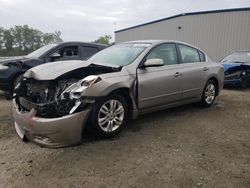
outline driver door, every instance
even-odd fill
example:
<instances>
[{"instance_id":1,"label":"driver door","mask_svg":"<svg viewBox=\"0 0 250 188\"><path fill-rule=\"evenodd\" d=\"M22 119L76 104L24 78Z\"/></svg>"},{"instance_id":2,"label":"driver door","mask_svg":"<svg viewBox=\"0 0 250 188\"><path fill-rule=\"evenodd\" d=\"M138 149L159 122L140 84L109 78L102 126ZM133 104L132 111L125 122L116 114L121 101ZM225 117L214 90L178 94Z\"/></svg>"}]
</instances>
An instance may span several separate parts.
<instances>
[{"instance_id":1,"label":"driver door","mask_svg":"<svg viewBox=\"0 0 250 188\"><path fill-rule=\"evenodd\" d=\"M182 77L180 64L177 63L177 54L176 45L173 43L166 43L158 46L152 49L150 53L147 55L146 59L153 59L158 58L163 60L164 64L163 66L155 67L147 67L142 69L138 69L138 95L139 109L144 109L171 104L175 103L181 100L182 94Z\"/></svg>"},{"instance_id":2,"label":"driver door","mask_svg":"<svg viewBox=\"0 0 250 188\"><path fill-rule=\"evenodd\" d=\"M47 59L48 62L60 61L73 60L78 60L80 59L79 54L79 46L77 45L72 45L70 46L65 46L61 47L55 51L51 54L50 55ZM56 54L56 56L53 55Z\"/></svg>"}]
</instances>

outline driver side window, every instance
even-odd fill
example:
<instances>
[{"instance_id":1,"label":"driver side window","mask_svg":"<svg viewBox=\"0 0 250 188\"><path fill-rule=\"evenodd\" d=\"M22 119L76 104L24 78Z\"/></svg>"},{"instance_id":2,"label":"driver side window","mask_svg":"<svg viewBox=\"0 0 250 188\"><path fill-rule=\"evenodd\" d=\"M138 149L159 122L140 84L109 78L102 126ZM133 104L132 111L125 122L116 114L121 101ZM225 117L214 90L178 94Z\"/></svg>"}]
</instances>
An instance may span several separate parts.
<instances>
[{"instance_id":1,"label":"driver side window","mask_svg":"<svg viewBox=\"0 0 250 188\"><path fill-rule=\"evenodd\" d=\"M162 59L164 63L164 65L170 65L177 64L177 55L176 48L175 44L171 43L167 44L163 44L156 47L148 54L147 59Z\"/></svg>"},{"instance_id":2,"label":"driver side window","mask_svg":"<svg viewBox=\"0 0 250 188\"><path fill-rule=\"evenodd\" d=\"M62 48L57 51L57 54L58 52L61 56L61 58L71 57L74 56L78 56L78 46L68 46L63 48Z\"/></svg>"},{"instance_id":3,"label":"driver side window","mask_svg":"<svg viewBox=\"0 0 250 188\"><path fill-rule=\"evenodd\" d=\"M60 48L52 54L51 59L51 61L56 61L71 60L78 59L79 55L79 53L78 46L66 46L61 48ZM54 56L52 55L57 54Z\"/></svg>"}]
</instances>

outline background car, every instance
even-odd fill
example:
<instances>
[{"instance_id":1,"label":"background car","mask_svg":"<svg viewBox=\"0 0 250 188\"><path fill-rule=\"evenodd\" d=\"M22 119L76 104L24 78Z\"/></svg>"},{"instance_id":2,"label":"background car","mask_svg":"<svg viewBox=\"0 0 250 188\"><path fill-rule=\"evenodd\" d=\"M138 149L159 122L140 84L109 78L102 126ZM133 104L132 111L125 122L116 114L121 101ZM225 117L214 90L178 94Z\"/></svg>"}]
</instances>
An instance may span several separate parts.
<instances>
[{"instance_id":1,"label":"background car","mask_svg":"<svg viewBox=\"0 0 250 188\"><path fill-rule=\"evenodd\" d=\"M227 86L240 86L243 88L247 88L250 84L250 51L238 51L240 52L235 52L225 57L225 58L221 60L222 65L224 66L225 76L224 85Z\"/></svg>"},{"instance_id":2,"label":"background car","mask_svg":"<svg viewBox=\"0 0 250 188\"><path fill-rule=\"evenodd\" d=\"M42 47L31 53L26 56L16 59L8 59L0 62L0 90L3 90L7 96L12 96L12 92L14 87L22 77L23 73L29 69L38 65L50 62L58 61L73 60L85 60L90 57L94 54L108 46L94 43L76 42L60 42L62 43L50 44Z\"/></svg>"},{"instance_id":3,"label":"background car","mask_svg":"<svg viewBox=\"0 0 250 188\"><path fill-rule=\"evenodd\" d=\"M204 52L197 48L184 43L173 41L136 41L115 45L99 52L84 63L75 61L69 66L69 62L58 62L42 65L31 69L26 72L22 81L15 89L13 104L14 104L14 113L15 127L18 134L21 138L26 138L41 145L49 147L56 147L72 145L80 142L85 125L93 133L102 137L109 137L114 136L119 133L129 118L136 118L138 115L168 108L194 102L200 102L203 106L208 107L212 105L223 86L224 73L222 64L213 62Z\"/></svg>"}]
</instances>

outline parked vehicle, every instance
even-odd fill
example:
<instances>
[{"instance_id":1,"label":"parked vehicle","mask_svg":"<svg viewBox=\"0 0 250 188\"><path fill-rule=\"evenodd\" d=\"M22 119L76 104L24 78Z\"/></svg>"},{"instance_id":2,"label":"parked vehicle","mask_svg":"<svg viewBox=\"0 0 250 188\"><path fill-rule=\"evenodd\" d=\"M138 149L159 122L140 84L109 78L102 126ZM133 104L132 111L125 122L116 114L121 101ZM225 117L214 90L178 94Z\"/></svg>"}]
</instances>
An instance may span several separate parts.
<instances>
[{"instance_id":1,"label":"parked vehicle","mask_svg":"<svg viewBox=\"0 0 250 188\"><path fill-rule=\"evenodd\" d=\"M27 56L0 61L0 90L2 90L7 94L5 95L11 98L14 86L20 81L24 72L31 68L45 63L57 61L74 60L84 60L106 47L106 45L97 44L93 43L75 42L60 42L62 43L51 44L44 46L33 52L27 55Z\"/></svg>"},{"instance_id":2,"label":"parked vehicle","mask_svg":"<svg viewBox=\"0 0 250 188\"><path fill-rule=\"evenodd\" d=\"M227 56L223 59L222 58L221 62L224 67L225 75L224 85L229 86L240 86L243 88L247 88L250 84L250 51L238 51L240 52L235 52Z\"/></svg>"},{"instance_id":3,"label":"parked vehicle","mask_svg":"<svg viewBox=\"0 0 250 188\"><path fill-rule=\"evenodd\" d=\"M38 66L26 72L22 81L15 89L14 112L15 127L18 134L21 138L26 138L38 144L49 147L56 147L72 145L80 143L85 126L93 133L102 137L111 137L119 133L129 118L135 118L141 114L194 102L200 102L203 106L208 107L212 105L223 86L224 76L223 66L218 63L212 62L204 52L197 48L180 42L172 41L137 41L133 42L128 42L112 46L96 54L84 63L80 61L68 62L59 62Z\"/></svg>"}]
</instances>

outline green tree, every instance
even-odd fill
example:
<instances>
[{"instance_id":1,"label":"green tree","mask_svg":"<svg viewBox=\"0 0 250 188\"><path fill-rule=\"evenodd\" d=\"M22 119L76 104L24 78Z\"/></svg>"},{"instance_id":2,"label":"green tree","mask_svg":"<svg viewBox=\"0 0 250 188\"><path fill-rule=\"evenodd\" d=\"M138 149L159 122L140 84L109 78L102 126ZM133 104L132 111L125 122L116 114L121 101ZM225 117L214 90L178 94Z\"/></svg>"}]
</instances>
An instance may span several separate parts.
<instances>
[{"instance_id":1,"label":"green tree","mask_svg":"<svg viewBox=\"0 0 250 188\"><path fill-rule=\"evenodd\" d=\"M43 33L43 32L28 26L29 25L24 25L22 26L18 25L13 28L7 29L0 27L0 56L8 56L25 55L47 44L58 42L62 41L61 37L60 39L62 33L60 31L56 31L53 33Z\"/></svg>"},{"instance_id":2,"label":"green tree","mask_svg":"<svg viewBox=\"0 0 250 188\"><path fill-rule=\"evenodd\" d=\"M112 38L110 35L103 35L105 36L101 36L96 40L93 42L98 43L109 45L111 44L110 41Z\"/></svg>"},{"instance_id":3,"label":"green tree","mask_svg":"<svg viewBox=\"0 0 250 188\"><path fill-rule=\"evenodd\" d=\"M3 39L4 45L6 49L6 51L11 51L13 48L14 43L13 34L13 30L12 28L8 30L4 30L3 35Z\"/></svg>"},{"instance_id":4,"label":"green tree","mask_svg":"<svg viewBox=\"0 0 250 188\"><path fill-rule=\"evenodd\" d=\"M3 43L3 38L4 28L2 27L0 27L0 51L2 49L4 42Z\"/></svg>"}]
</instances>

